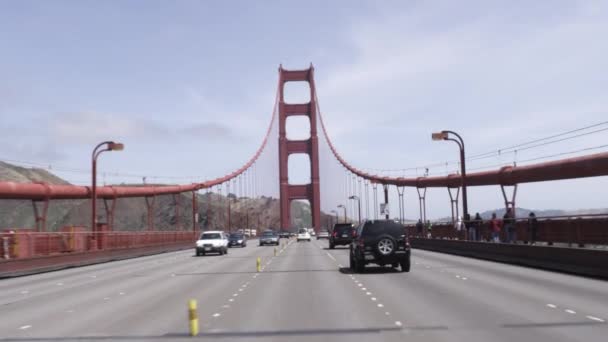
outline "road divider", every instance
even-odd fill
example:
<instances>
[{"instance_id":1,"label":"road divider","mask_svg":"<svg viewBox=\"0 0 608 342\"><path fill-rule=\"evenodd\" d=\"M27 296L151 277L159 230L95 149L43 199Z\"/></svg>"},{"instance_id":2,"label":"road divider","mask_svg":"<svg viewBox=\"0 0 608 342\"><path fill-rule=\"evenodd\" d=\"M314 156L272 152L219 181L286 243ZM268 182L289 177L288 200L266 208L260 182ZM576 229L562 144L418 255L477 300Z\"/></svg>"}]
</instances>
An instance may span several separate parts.
<instances>
[{"instance_id":1,"label":"road divider","mask_svg":"<svg viewBox=\"0 0 608 342\"><path fill-rule=\"evenodd\" d=\"M199 332L199 326L197 310L197 302L195 299L191 299L188 304L189 322L190 335L193 336L197 336Z\"/></svg>"},{"instance_id":2,"label":"road divider","mask_svg":"<svg viewBox=\"0 0 608 342\"><path fill-rule=\"evenodd\" d=\"M256 262L256 269L258 273L261 272L261 258L259 257L257 257Z\"/></svg>"}]
</instances>

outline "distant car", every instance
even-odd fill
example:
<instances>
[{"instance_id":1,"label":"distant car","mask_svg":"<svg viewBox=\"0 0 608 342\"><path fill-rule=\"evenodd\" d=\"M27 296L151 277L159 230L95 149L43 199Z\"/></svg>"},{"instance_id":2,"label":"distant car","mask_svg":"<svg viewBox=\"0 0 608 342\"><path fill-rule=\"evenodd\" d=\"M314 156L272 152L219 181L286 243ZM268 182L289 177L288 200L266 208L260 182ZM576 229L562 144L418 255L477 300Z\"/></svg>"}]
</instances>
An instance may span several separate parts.
<instances>
[{"instance_id":1,"label":"distant car","mask_svg":"<svg viewBox=\"0 0 608 342\"><path fill-rule=\"evenodd\" d=\"M234 246L246 247L247 243L247 239L245 235L242 233L231 233L228 239L228 247L236 247Z\"/></svg>"},{"instance_id":2,"label":"distant car","mask_svg":"<svg viewBox=\"0 0 608 342\"><path fill-rule=\"evenodd\" d=\"M329 232L326 230L321 230L317 235L317 240L322 239L329 239Z\"/></svg>"},{"instance_id":3,"label":"distant car","mask_svg":"<svg viewBox=\"0 0 608 342\"><path fill-rule=\"evenodd\" d=\"M280 232L279 235L280 238L290 238L291 234L288 232L282 231L284 232Z\"/></svg>"},{"instance_id":4,"label":"distant car","mask_svg":"<svg viewBox=\"0 0 608 342\"><path fill-rule=\"evenodd\" d=\"M329 248L333 250L336 246L343 245L348 246L352 241L354 237L355 231L353 224L349 223L340 223L335 225L331 234L329 238Z\"/></svg>"},{"instance_id":5,"label":"distant car","mask_svg":"<svg viewBox=\"0 0 608 342\"><path fill-rule=\"evenodd\" d=\"M316 236L316 232L315 232L314 228L308 228L308 231L311 236Z\"/></svg>"},{"instance_id":6,"label":"distant car","mask_svg":"<svg viewBox=\"0 0 608 342\"><path fill-rule=\"evenodd\" d=\"M410 246L404 226L389 220L376 220L363 222L357 229L356 235L350 245L350 268L354 271L360 273L364 271L366 264L374 263L380 266L390 265L394 268L400 267L402 272L410 272Z\"/></svg>"},{"instance_id":7,"label":"distant car","mask_svg":"<svg viewBox=\"0 0 608 342\"><path fill-rule=\"evenodd\" d=\"M228 239L225 233L221 231L206 231L201 234L196 242L196 256L205 255L208 253L219 253L220 255L228 253Z\"/></svg>"},{"instance_id":8,"label":"distant car","mask_svg":"<svg viewBox=\"0 0 608 342\"><path fill-rule=\"evenodd\" d=\"M259 238L259 246L268 245L279 245L279 236L276 232L271 230L268 230L263 232L261 236Z\"/></svg>"},{"instance_id":9,"label":"distant car","mask_svg":"<svg viewBox=\"0 0 608 342\"><path fill-rule=\"evenodd\" d=\"M297 238L297 242L304 240L311 241L311 236L307 228L300 228L298 231Z\"/></svg>"}]
</instances>

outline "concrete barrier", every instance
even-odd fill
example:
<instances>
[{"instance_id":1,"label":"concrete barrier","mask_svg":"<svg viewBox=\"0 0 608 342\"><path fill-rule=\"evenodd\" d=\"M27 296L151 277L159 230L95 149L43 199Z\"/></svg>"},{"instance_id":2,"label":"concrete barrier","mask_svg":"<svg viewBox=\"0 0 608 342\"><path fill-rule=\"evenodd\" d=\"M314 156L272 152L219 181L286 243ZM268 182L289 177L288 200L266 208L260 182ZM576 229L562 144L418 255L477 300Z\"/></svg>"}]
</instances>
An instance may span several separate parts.
<instances>
[{"instance_id":1,"label":"concrete barrier","mask_svg":"<svg viewBox=\"0 0 608 342\"><path fill-rule=\"evenodd\" d=\"M608 252L588 249L560 247L486 243L487 242L472 242L453 240L412 238L411 243L413 248L482 259L543 269L599 278L608 279Z\"/></svg>"}]
</instances>

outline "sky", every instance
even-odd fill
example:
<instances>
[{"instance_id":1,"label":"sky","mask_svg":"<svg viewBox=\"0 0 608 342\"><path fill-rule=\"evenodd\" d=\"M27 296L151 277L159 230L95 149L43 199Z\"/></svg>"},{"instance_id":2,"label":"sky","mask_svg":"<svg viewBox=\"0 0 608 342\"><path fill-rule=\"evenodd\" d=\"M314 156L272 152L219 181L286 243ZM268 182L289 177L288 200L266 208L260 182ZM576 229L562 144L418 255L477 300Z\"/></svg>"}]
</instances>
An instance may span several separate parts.
<instances>
[{"instance_id":1,"label":"sky","mask_svg":"<svg viewBox=\"0 0 608 342\"><path fill-rule=\"evenodd\" d=\"M387 175L421 176L426 165L455 161L458 147L447 142L432 142L429 133L446 128L459 132L465 139L468 156L495 150L608 120L608 4L604 1L210 1L0 1L0 160L45 167L76 184L90 184L90 151L101 140L123 141L126 151L102 155L99 169L105 183L140 182L142 176L164 183L188 183L221 176L240 167L259 147L270 121L275 100L279 64L288 69L302 69L314 64L318 101L331 139L344 158L357 168ZM517 196L518 206L534 209L608 208L608 198L597 190L608 187L608 177L520 185ZM606 145L608 130L596 133L541 147L471 162L467 166L472 171L515 162ZM345 201L341 188L344 176L337 167L324 167L322 200L326 211ZM503 201L499 186L469 189L469 206L473 212L501 207ZM450 215L447 189L428 189L427 210L431 219ZM307 158L293 155L289 170L292 183L305 183L309 177ZM276 154L270 151L264 160L269 171L258 170L268 188L275 189ZM287 84L285 101L294 103L308 101L306 84ZM288 120L288 137L305 138L310 125L299 118ZM418 209L415 189L405 189L406 217L417 218ZM430 174L455 173L457 163L429 168ZM568 154L562 157L608 151L605 147ZM395 190L391 192L391 212L398 213Z\"/></svg>"}]
</instances>

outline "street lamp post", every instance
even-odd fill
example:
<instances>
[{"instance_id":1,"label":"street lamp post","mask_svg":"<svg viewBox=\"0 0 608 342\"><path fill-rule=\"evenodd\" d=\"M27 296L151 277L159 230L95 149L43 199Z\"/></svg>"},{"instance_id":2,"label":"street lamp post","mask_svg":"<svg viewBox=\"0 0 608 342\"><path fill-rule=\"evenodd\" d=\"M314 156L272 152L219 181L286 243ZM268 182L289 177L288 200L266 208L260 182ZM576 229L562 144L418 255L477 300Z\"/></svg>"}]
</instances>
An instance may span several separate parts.
<instances>
[{"instance_id":1,"label":"street lamp post","mask_svg":"<svg viewBox=\"0 0 608 342\"><path fill-rule=\"evenodd\" d=\"M360 225L361 223L361 202L359 197L355 195L353 195L348 198L352 200L357 200L358 204L358 221Z\"/></svg>"},{"instance_id":2,"label":"street lamp post","mask_svg":"<svg viewBox=\"0 0 608 342\"><path fill-rule=\"evenodd\" d=\"M338 212L335 210L331 210L331 214L332 212L335 216L335 219L336 223L340 223L337 221L339 221L338 216Z\"/></svg>"},{"instance_id":3,"label":"street lamp post","mask_svg":"<svg viewBox=\"0 0 608 342\"><path fill-rule=\"evenodd\" d=\"M124 145L122 143L118 143L111 141L106 141L97 145L94 149L92 153L92 175L91 198L91 210L92 214L91 221L91 227L93 233L97 230L96 199L97 195L97 184L96 180L97 172L96 168L97 166L97 159L100 154L106 151L121 151L124 149Z\"/></svg>"},{"instance_id":4,"label":"street lamp post","mask_svg":"<svg viewBox=\"0 0 608 342\"><path fill-rule=\"evenodd\" d=\"M455 132L447 130L442 131L437 133L432 133L432 139L436 141L441 140L448 140L453 141L459 145L460 151L461 177L462 196L463 206L463 217L467 217L468 211L467 193L466 182L465 150L465 145L463 140L461 136ZM458 139L451 138L450 134L455 136Z\"/></svg>"},{"instance_id":5,"label":"street lamp post","mask_svg":"<svg viewBox=\"0 0 608 342\"><path fill-rule=\"evenodd\" d=\"M336 207L338 208L342 208L344 211L344 220L345 224L347 222L346 207L342 204L341 204Z\"/></svg>"}]
</instances>

